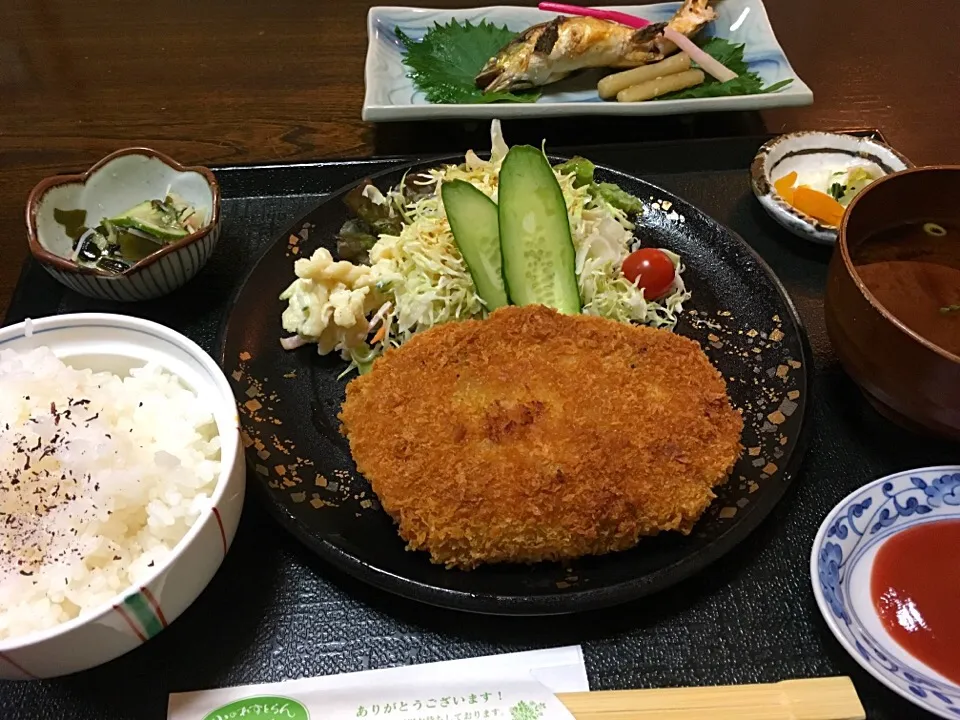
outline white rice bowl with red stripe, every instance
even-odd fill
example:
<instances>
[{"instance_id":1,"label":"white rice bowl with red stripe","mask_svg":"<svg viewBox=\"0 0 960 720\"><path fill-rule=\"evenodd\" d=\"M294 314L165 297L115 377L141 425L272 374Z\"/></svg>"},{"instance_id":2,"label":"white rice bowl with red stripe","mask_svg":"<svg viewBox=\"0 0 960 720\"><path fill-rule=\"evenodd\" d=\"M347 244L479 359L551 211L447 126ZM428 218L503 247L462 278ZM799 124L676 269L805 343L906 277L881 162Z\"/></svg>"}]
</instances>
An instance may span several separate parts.
<instances>
[{"instance_id":1,"label":"white rice bowl with red stripe","mask_svg":"<svg viewBox=\"0 0 960 720\"><path fill-rule=\"evenodd\" d=\"M0 679L53 678L94 667L140 647L175 621L197 598L219 569L237 531L245 495L246 469L241 442L236 398L219 364L191 339L157 323L118 314L83 313L53 316L0 328Z\"/></svg>"},{"instance_id":2,"label":"white rice bowl with red stripe","mask_svg":"<svg viewBox=\"0 0 960 720\"><path fill-rule=\"evenodd\" d=\"M220 470L220 441L213 415L179 379L155 363L132 369L127 377L68 366L47 347L26 351L0 350L0 486L0 640L56 626L107 603L129 587L141 584L168 556L204 510L208 510Z\"/></svg>"}]
</instances>

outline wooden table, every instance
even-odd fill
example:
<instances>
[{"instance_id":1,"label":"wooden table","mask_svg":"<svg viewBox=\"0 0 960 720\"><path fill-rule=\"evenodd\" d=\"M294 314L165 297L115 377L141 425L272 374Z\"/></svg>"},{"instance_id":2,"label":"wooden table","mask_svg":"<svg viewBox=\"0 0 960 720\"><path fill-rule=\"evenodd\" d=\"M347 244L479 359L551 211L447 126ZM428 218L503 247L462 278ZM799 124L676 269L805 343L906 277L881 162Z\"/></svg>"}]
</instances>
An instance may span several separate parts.
<instances>
[{"instance_id":1,"label":"wooden table","mask_svg":"<svg viewBox=\"0 0 960 720\"><path fill-rule=\"evenodd\" d=\"M130 0L5 0L0 27L0 317L5 310L27 251L22 211L29 189L50 173L81 169L118 147L150 145L186 163L224 164L427 151L454 151L483 146L487 129L480 124L444 123L364 124L361 119L367 2L356 0L205 0L189 3L134 2ZM552 146L607 140L625 141L809 129L880 128L897 148L918 164L960 163L960 125L956 121L956 100L960 93L960 49L954 39L960 16L957 0L842 2L831 0L767 0L772 23L796 70L815 91L815 105L801 109L614 122L601 133L602 119L512 123L506 128L512 141L536 142L547 136ZM461 0L431 0L430 6L449 7L479 4Z\"/></svg>"}]
</instances>

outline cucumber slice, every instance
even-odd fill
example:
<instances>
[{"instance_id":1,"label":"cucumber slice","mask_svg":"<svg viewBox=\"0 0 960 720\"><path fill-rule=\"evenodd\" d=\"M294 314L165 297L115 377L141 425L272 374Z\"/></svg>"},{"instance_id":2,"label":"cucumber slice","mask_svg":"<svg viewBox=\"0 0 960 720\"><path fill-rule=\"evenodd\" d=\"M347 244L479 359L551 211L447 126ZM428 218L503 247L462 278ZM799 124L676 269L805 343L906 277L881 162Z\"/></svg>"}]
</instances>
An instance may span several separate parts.
<instances>
[{"instance_id":1,"label":"cucumber slice","mask_svg":"<svg viewBox=\"0 0 960 720\"><path fill-rule=\"evenodd\" d=\"M447 217L457 245L466 263L480 297L490 312L509 303L503 280L497 205L482 192L471 184L461 179L442 183L441 195Z\"/></svg>"},{"instance_id":2,"label":"cucumber slice","mask_svg":"<svg viewBox=\"0 0 960 720\"><path fill-rule=\"evenodd\" d=\"M541 150L530 146L516 146L510 149L501 167L499 182L499 217L501 249L506 287L512 302L517 305L542 304L567 314L578 314L582 310L575 270L575 254L564 197L553 170Z\"/></svg>"},{"instance_id":3,"label":"cucumber slice","mask_svg":"<svg viewBox=\"0 0 960 720\"><path fill-rule=\"evenodd\" d=\"M122 214L108 220L111 224L123 228L135 228L161 240L173 240L185 237L189 234L177 221L177 211L169 205L160 201L153 200L141 203Z\"/></svg>"}]
</instances>

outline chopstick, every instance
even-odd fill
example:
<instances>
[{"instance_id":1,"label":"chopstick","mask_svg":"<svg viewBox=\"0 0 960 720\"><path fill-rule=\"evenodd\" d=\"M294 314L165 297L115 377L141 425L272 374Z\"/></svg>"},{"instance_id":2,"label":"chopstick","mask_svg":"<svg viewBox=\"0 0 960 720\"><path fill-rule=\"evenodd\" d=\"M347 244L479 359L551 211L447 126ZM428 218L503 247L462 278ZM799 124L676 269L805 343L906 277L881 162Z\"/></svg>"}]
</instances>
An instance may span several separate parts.
<instances>
[{"instance_id":1,"label":"chopstick","mask_svg":"<svg viewBox=\"0 0 960 720\"><path fill-rule=\"evenodd\" d=\"M767 684L615 691L558 694L558 698L578 720L702 720L865 720L866 716L851 680L844 676L837 677L790 680Z\"/></svg>"}]
</instances>

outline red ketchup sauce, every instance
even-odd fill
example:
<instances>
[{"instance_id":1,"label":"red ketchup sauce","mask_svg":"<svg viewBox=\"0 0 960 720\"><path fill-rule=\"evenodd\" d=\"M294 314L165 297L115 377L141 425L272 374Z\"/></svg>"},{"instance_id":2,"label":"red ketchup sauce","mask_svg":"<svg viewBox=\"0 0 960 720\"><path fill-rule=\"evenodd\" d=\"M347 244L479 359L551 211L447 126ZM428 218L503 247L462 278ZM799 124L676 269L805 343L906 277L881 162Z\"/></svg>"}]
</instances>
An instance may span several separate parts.
<instances>
[{"instance_id":1,"label":"red ketchup sauce","mask_svg":"<svg viewBox=\"0 0 960 720\"><path fill-rule=\"evenodd\" d=\"M871 597L886 630L909 653L954 682L960 683L960 520L942 520L922 524L893 535L882 544L877 553L871 575Z\"/></svg>"}]
</instances>

